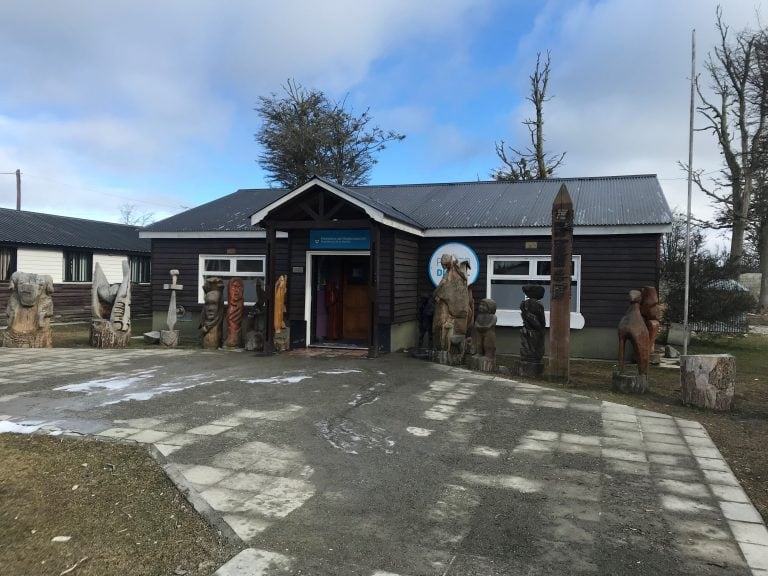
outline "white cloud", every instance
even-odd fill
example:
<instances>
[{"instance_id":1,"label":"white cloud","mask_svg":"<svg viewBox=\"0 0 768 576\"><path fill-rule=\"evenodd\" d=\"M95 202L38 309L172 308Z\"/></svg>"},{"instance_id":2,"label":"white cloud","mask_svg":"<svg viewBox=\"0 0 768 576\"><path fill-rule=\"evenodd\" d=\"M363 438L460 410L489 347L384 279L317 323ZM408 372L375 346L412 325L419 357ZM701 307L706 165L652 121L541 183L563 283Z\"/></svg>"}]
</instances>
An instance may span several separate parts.
<instances>
[{"instance_id":1,"label":"white cloud","mask_svg":"<svg viewBox=\"0 0 768 576\"><path fill-rule=\"evenodd\" d=\"M180 180L215 169L205 164L205 148L222 152L235 134L241 138L243 118L257 126L253 109L257 95L275 91L290 77L340 96L365 79L375 61L409 42L445 34L459 34L465 23L489 4L489 0L448 0L436 8L427 4L403 0L363 3L352 0L309 2L299 0L203 2L137 0L132 2L68 0L54 3L32 0L25 2L5 2L0 5L0 75L8 79L1 94L0 166L19 167L30 175L24 187L25 207L62 212L61 199L35 184L33 178L47 174L61 186L80 191L67 194L65 210L102 214L100 193L123 186L103 182L124 182L130 197L158 198L157 174L185 171ZM148 180L141 191L135 188L143 173ZM210 195L220 195L231 190L213 190ZM164 193L173 198L178 189Z\"/></svg>"},{"instance_id":2,"label":"white cloud","mask_svg":"<svg viewBox=\"0 0 768 576\"><path fill-rule=\"evenodd\" d=\"M686 201L685 173L676 165L679 160L687 161L690 86L691 30L696 28L699 75L706 52L717 42L714 25L716 4L722 4L725 19L735 31L754 21L755 7L741 1L689 0L674 2L659 0L612 0L599 2L550 0L543 8L532 31L521 41L516 60L523 69L533 69L536 51L552 50L552 68L549 91L555 97L545 105L545 137L552 152L567 151L566 163L560 175L595 175L641 173L658 173L671 205L684 209ZM709 172L720 167L720 159L716 143L707 133L696 133L694 166ZM523 106L515 111L513 123L520 139L528 136L519 121L530 115L530 107ZM712 211L704 197L694 195L694 213L707 217ZM518 88L524 93L528 86L522 85ZM697 117L696 126L704 125Z\"/></svg>"}]
</instances>

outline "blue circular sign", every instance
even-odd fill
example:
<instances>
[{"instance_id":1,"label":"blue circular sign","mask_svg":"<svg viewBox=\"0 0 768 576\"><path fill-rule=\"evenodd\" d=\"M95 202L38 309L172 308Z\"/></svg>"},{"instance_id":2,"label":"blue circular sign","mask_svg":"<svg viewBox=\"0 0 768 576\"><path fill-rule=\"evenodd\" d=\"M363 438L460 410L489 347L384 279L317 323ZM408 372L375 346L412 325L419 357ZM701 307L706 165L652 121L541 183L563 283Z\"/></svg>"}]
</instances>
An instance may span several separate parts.
<instances>
[{"instance_id":1,"label":"blue circular sign","mask_svg":"<svg viewBox=\"0 0 768 576\"><path fill-rule=\"evenodd\" d=\"M472 248L465 244L457 242L451 242L442 245L435 250L430 259L428 265L428 272L433 285L437 286L445 272L440 263L441 257L445 254L450 254L456 257L459 262L466 261L469 263L469 269L467 281L469 285L473 284L478 278L480 269L480 264L478 256Z\"/></svg>"}]
</instances>

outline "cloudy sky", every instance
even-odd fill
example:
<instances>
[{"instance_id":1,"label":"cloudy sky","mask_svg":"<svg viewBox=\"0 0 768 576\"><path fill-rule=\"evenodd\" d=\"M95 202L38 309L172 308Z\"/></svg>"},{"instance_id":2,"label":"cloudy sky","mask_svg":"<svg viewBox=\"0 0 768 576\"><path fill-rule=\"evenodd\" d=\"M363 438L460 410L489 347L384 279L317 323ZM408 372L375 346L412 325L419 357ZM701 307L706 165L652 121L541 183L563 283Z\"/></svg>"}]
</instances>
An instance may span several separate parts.
<instances>
[{"instance_id":1,"label":"cloudy sky","mask_svg":"<svg viewBox=\"0 0 768 576\"><path fill-rule=\"evenodd\" d=\"M687 159L691 29L696 29L699 65L715 42L715 0L443 0L439 3L406 0L289 0L167 1L7 0L0 4L0 172L22 171L22 206L29 210L118 221L121 205L130 204L158 219L240 189L269 186L256 161L259 151L254 139L260 121L253 109L259 96L278 91L288 78L346 100L359 113L369 107L377 124L408 136L382 153L370 179L375 184L485 180L498 163L493 149L497 139L523 147L528 133L520 122L532 113L526 95L537 52L551 51L550 93L555 97L545 106L547 148L553 152L567 152L559 177L657 173L672 207L685 207L686 181L676 162ZM736 30L756 22L755 9L763 0L720 0L726 21ZM701 132L696 136L694 166L711 173L721 166L713 137ZM0 207L16 207L15 177L0 175ZM704 217L712 212L705 197L694 194L694 213Z\"/></svg>"}]
</instances>

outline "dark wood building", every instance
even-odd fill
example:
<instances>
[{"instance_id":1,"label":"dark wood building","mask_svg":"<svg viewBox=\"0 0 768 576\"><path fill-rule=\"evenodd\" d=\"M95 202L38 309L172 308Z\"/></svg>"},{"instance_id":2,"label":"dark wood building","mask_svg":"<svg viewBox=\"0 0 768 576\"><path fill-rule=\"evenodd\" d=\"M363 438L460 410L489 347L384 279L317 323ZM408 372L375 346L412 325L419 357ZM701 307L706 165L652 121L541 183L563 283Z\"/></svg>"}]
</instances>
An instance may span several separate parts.
<instances>
[{"instance_id":1,"label":"dark wood building","mask_svg":"<svg viewBox=\"0 0 768 576\"><path fill-rule=\"evenodd\" d=\"M287 316L293 346L367 346L373 352L413 347L418 337L417 314L420 298L428 298L439 279L439 256L447 251L471 263L471 290L476 299L491 297L497 302L499 352L517 353L523 283L549 284L551 205L561 184L567 185L575 206L571 322L573 355L610 358L615 356L616 326L627 306L627 291L645 285L658 286L660 239L671 223L671 213L655 175L557 179L513 183L485 182L415 185L344 187L316 177L295 190L243 190L147 227L140 235L152 240L152 283L156 328L160 328L167 312L168 294L161 289L170 269L178 269L185 290L177 296L190 332L197 328L202 302L202 280L208 275L246 280L246 302L255 302L257 283L265 285L268 295L278 275L288 275ZM548 289L543 302L548 309Z\"/></svg>"}]
</instances>

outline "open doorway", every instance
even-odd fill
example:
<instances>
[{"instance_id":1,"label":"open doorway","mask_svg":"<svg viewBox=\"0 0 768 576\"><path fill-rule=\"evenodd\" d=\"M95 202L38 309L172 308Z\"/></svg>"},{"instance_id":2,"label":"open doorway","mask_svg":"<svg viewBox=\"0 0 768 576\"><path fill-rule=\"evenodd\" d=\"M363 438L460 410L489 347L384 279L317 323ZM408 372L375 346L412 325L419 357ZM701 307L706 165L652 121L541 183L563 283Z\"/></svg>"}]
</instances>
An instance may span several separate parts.
<instances>
[{"instance_id":1,"label":"open doorway","mask_svg":"<svg viewBox=\"0 0 768 576\"><path fill-rule=\"evenodd\" d=\"M308 341L310 345L337 347L368 347L370 308L368 290L370 258L368 254L354 253L308 253L309 282L308 293Z\"/></svg>"}]
</instances>

